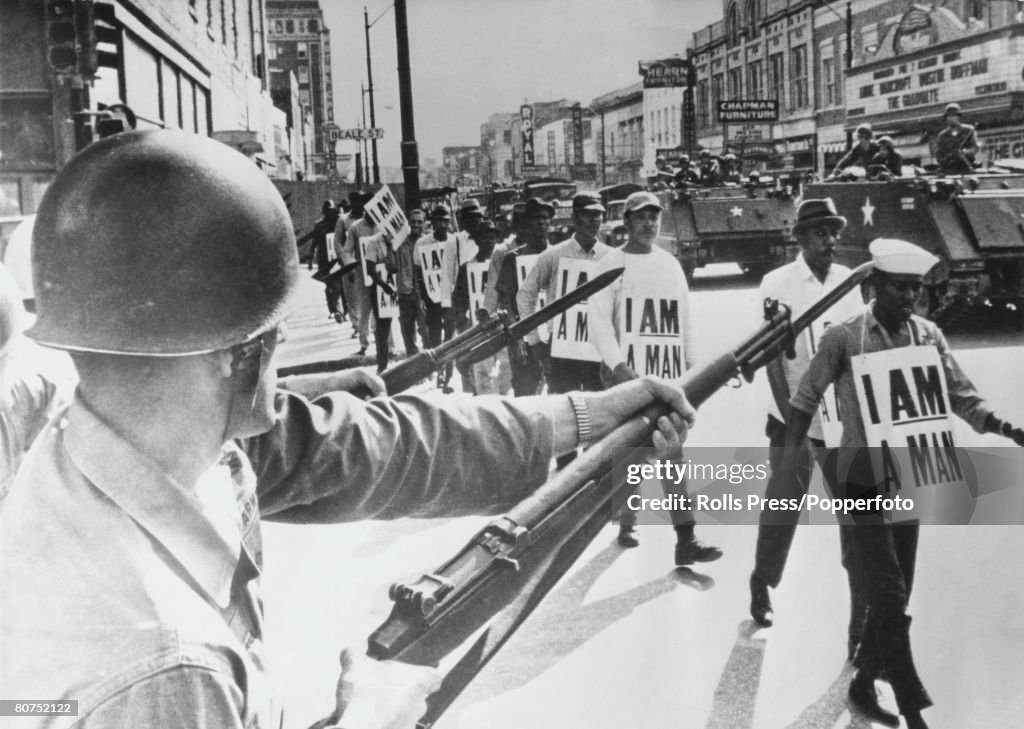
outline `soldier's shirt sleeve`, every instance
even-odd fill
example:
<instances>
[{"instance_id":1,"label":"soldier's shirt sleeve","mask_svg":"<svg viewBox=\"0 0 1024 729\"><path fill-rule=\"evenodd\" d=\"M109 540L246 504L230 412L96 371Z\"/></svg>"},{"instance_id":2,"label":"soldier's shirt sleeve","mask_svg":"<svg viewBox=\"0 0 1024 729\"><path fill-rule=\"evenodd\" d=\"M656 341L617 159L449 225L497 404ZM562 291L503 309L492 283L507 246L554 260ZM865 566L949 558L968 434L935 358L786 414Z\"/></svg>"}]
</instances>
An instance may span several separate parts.
<instances>
[{"instance_id":1,"label":"soldier's shirt sleeve","mask_svg":"<svg viewBox=\"0 0 1024 729\"><path fill-rule=\"evenodd\" d=\"M819 341L819 347L801 380L797 390L790 400L790 407L812 415L816 410L827 388L836 380L847 365L846 336L846 328L838 325L827 328Z\"/></svg>"},{"instance_id":2,"label":"soldier's shirt sleeve","mask_svg":"<svg viewBox=\"0 0 1024 729\"><path fill-rule=\"evenodd\" d=\"M99 705L75 725L81 729L121 729L125 727L159 727L163 729L240 729L244 726L245 698L233 676L228 672L195 666L181 666L156 673L125 688Z\"/></svg>"},{"instance_id":3,"label":"soldier's shirt sleeve","mask_svg":"<svg viewBox=\"0 0 1024 729\"><path fill-rule=\"evenodd\" d=\"M279 390L276 397L277 423L270 432L242 443L256 472L261 516L281 521L325 523L372 518L450 516L496 512L510 507L546 480L553 451L553 405L548 398L515 398L446 396L378 398L365 403L345 393L330 393L311 402L299 396Z\"/></svg>"}]
</instances>

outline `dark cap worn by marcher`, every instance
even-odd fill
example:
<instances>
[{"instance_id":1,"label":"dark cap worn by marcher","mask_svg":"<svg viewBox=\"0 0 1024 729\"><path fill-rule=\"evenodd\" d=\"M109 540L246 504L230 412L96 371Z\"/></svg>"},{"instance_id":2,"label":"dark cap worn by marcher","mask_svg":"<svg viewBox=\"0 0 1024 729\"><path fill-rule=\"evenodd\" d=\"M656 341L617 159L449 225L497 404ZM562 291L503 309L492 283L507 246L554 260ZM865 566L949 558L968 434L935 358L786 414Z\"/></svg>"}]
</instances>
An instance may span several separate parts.
<instances>
[{"instance_id":1,"label":"dark cap worn by marcher","mask_svg":"<svg viewBox=\"0 0 1024 729\"><path fill-rule=\"evenodd\" d=\"M624 217L633 212L645 209L652 208L662 212L663 208L657 196L650 192L644 191L640 191L632 194L627 198L624 204L623 215Z\"/></svg>"},{"instance_id":2,"label":"dark cap worn by marcher","mask_svg":"<svg viewBox=\"0 0 1024 729\"><path fill-rule=\"evenodd\" d=\"M572 212L594 211L604 213L605 209L598 194L593 192L582 192L575 195L572 202Z\"/></svg>"},{"instance_id":3,"label":"dark cap worn by marcher","mask_svg":"<svg viewBox=\"0 0 1024 729\"><path fill-rule=\"evenodd\" d=\"M524 217L530 217L542 213L546 213L550 216L554 217L555 209L553 205L539 198L534 197L529 199L526 203L523 211Z\"/></svg>"},{"instance_id":4,"label":"dark cap worn by marcher","mask_svg":"<svg viewBox=\"0 0 1024 729\"><path fill-rule=\"evenodd\" d=\"M443 204L439 204L432 209L430 217L432 220L443 219L450 219L450 212L449 207Z\"/></svg>"},{"instance_id":5,"label":"dark cap worn by marcher","mask_svg":"<svg viewBox=\"0 0 1024 729\"><path fill-rule=\"evenodd\" d=\"M855 133L858 136L864 136L869 139L873 137L873 131L872 126L868 123L862 123L856 128Z\"/></svg>"},{"instance_id":6,"label":"dark cap worn by marcher","mask_svg":"<svg viewBox=\"0 0 1024 729\"><path fill-rule=\"evenodd\" d=\"M947 116L950 114L962 115L961 106L957 103L948 103L944 110L943 117Z\"/></svg>"},{"instance_id":7,"label":"dark cap worn by marcher","mask_svg":"<svg viewBox=\"0 0 1024 729\"><path fill-rule=\"evenodd\" d=\"M479 224L476 231L476 236L479 237L485 234L491 234L498 235L499 232L493 221L484 218Z\"/></svg>"},{"instance_id":8,"label":"dark cap worn by marcher","mask_svg":"<svg viewBox=\"0 0 1024 729\"><path fill-rule=\"evenodd\" d=\"M480 203L476 198L468 198L462 201L459 211L459 216L476 215L483 217L484 212Z\"/></svg>"},{"instance_id":9,"label":"dark cap worn by marcher","mask_svg":"<svg viewBox=\"0 0 1024 729\"><path fill-rule=\"evenodd\" d=\"M847 219L839 214L831 198L813 199L803 201L798 208L797 220L792 229L793 234L797 234L809 228L823 225L829 225L838 227L840 231L846 227Z\"/></svg>"}]
</instances>

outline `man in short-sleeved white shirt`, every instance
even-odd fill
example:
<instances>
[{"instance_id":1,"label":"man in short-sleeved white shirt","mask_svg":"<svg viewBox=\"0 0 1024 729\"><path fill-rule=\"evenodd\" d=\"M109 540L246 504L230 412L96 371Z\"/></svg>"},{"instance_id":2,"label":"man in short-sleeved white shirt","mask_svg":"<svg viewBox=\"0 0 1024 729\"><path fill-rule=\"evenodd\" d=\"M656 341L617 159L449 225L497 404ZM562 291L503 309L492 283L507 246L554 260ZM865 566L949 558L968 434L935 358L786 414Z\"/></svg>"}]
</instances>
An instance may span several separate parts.
<instances>
[{"instance_id":1,"label":"man in short-sleeved white shirt","mask_svg":"<svg viewBox=\"0 0 1024 729\"><path fill-rule=\"evenodd\" d=\"M800 245L800 252L794 261L771 272L764 277L759 290L758 302L771 298L790 307L792 317L797 317L824 294L839 285L850 273L850 269L834 262L836 247L847 220L838 214L832 199L806 200L800 205L793 233ZM829 324L838 323L859 314L865 306L858 290L849 293L798 337L794 345L795 358L778 357L766 366L771 393L768 401L766 430L773 473L778 473L789 412L789 399L796 391L815 351L818 338ZM774 617L768 589L779 585L796 528L796 512L764 512L759 526L754 568L750 578L751 616L760 626L771 626ZM831 484L830 475L825 468L824 436L820 416L816 414L797 462L796 478L787 483L777 478L769 479L766 498L799 497L807 491L816 458L823 467L827 483ZM850 645L855 646L859 640L864 608L854 574L848 570L851 593ZM848 564L844 544L843 565Z\"/></svg>"}]
</instances>

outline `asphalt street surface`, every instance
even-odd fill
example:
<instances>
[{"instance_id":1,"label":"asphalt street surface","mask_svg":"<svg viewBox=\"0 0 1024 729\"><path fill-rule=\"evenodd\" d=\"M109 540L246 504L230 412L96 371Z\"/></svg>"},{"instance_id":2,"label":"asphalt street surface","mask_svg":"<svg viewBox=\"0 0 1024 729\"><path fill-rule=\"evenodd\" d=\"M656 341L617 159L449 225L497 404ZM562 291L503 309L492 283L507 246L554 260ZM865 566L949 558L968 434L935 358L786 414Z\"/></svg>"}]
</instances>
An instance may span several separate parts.
<instances>
[{"instance_id":1,"label":"asphalt street surface","mask_svg":"<svg viewBox=\"0 0 1024 729\"><path fill-rule=\"evenodd\" d=\"M839 556L837 529L827 523L799 528L782 584L773 594L777 622L771 629L757 629L749 619L747 579L752 568L756 526L701 523L697 534L725 551L722 560L686 571L672 568L673 531L665 526L640 526L640 548L625 551L615 544L616 527L608 525L530 619L437 725L450 728L570 727L660 729L865 729L872 725L848 711L844 694L854 670L845 662L848 591ZM387 589L392 582L436 567L465 543L486 520L461 518L322 526L265 525L265 596L268 642L290 729L305 727L331 710L341 646L360 645L389 612ZM1024 530L1019 526L927 526L921 533L916 580L910 608L913 619L911 635L919 671L936 704L924 714L933 729L1006 728L1022 726L1024 673ZM1010 323L979 316L948 336L960 363L982 392L1009 420L1024 423L1024 334ZM726 265L699 270L692 294L699 359L718 354L750 332L757 323L756 285ZM764 446L764 376L739 388L724 388L702 408L687 445L725 447ZM328 321L319 285L308 282L276 361L277 366L352 355L358 348L349 324ZM959 445L1004 445L997 436L978 436L956 419ZM890 688L880 683L882 705L896 711ZM1009 501L1019 516L1024 498ZM817 476L812 491L823 493Z\"/></svg>"}]
</instances>

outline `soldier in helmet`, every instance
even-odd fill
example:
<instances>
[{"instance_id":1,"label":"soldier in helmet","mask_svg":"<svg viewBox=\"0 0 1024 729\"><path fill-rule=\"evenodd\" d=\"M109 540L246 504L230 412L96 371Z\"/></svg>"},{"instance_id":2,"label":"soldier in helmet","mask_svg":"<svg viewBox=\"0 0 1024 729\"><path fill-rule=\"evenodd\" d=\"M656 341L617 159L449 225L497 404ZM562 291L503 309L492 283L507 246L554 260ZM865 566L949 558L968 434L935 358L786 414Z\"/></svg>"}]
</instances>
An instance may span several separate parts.
<instances>
[{"instance_id":1,"label":"soldier in helmet","mask_svg":"<svg viewBox=\"0 0 1024 729\"><path fill-rule=\"evenodd\" d=\"M895 150L895 146L891 136L884 135L878 139L879 151L871 161L867 171L869 180L886 180L902 176L903 156Z\"/></svg>"},{"instance_id":2,"label":"soldier in helmet","mask_svg":"<svg viewBox=\"0 0 1024 729\"><path fill-rule=\"evenodd\" d=\"M704 149L700 151L700 163L698 173L701 185L705 187L712 187L720 184L721 173L718 161L711 155L709 150Z\"/></svg>"},{"instance_id":3,"label":"soldier in helmet","mask_svg":"<svg viewBox=\"0 0 1024 729\"><path fill-rule=\"evenodd\" d=\"M700 176L698 171L691 166L691 160L689 155L684 154L680 156L680 165L675 175L677 187L685 187L691 185L696 185L700 183Z\"/></svg>"},{"instance_id":4,"label":"soldier in helmet","mask_svg":"<svg viewBox=\"0 0 1024 729\"><path fill-rule=\"evenodd\" d=\"M6 696L76 697L79 725L91 727L278 727L282 721L264 659L260 519L304 523L490 510L527 495L547 477L550 459L608 431L656 399L670 403L674 414L659 421L654 443L662 454L678 448L693 412L681 394L658 379L629 383L612 392L524 399L450 397L444 405L418 398L358 400L341 392L312 400L277 389L271 360L299 278L295 239L288 211L273 184L244 156L208 138L167 130L123 133L93 144L63 166L41 201L33 240L38 319L28 333L36 342L70 352L81 380L73 401L40 436L12 484L0 520L0 682ZM433 669L373 661L354 651L342 653L342 688L329 723L360 727L411 726L438 678Z\"/></svg>"},{"instance_id":5,"label":"soldier in helmet","mask_svg":"<svg viewBox=\"0 0 1024 729\"><path fill-rule=\"evenodd\" d=\"M844 170L852 166L860 166L866 170L879 150L878 146L873 140L873 131L871 125L866 122L857 127L855 133L856 143L837 164L830 177L835 178Z\"/></svg>"},{"instance_id":6,"label":"soldier in helmet","mask_svg":"<svg viewBox=\"0 0 1024 729\"><path fill-rule=\"evenodd\" d=\"M937 136L935 156L942 174L963 174L971 172L978 147L976 132L973 126L961 123L962 115L960 104L950 103L945 108L943 116L946 126Z\"/></svg>"},{"instance_id":7,"label":"soldier in helmet","mask_svg":"<svg viewBox=\"0 0 1024 729\"><path fill-rule=\"evenodd\" d=\"M738 159L736 155L732 153L728 153L723 156L726 167L722 175L722 182L739 185L743 182L743 178Z\"/></svg>"}]
</instances>

